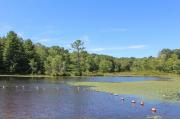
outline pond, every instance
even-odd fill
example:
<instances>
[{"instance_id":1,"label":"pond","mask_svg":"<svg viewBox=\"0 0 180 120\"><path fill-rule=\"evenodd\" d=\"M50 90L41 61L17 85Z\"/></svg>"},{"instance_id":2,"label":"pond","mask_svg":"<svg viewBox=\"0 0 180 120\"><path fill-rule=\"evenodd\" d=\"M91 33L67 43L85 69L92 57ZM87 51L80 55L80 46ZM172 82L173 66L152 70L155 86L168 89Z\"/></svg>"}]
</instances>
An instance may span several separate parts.
<instances>
[{"instance_id":1,"label":"pond","mask_svg":"<svg viewBox=\"0 0 180 120\"><path fill-rule=\"evenodd\" d=\"M161 80L161 78L155 77L60 77L52 79L53 78L29 78L7 77L0 77L0 118L55 118L64 119L62 118L67 118L71 119L76 118L120 118L151 118L155 116L159 116L161 118L180 118L180 103L172 103L161 101L157 101L149 100L145 101L144 107L139 104L142 98L134 96L126 95L114 95L109 93L101 92L97 92L86 87L78 87L69 85L68 82L75 81L79 82L84 81L97 82L127 82L125 81L131 82L147 80ZM156 113L151 112L151 108L155 106L157 109ZM131 104L131 100L135 99L138 102L135 104ZM120 97L124 97L125 99L123 102Z\"/></svg>"}]
</instances>

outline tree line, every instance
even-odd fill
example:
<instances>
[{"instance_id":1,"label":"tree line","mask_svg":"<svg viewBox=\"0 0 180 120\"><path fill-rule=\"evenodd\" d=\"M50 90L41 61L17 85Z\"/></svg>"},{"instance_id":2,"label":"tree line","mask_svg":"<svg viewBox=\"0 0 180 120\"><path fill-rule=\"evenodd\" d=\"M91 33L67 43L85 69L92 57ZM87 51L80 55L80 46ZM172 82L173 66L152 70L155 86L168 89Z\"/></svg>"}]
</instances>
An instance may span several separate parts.
<instances>
[{"instance_id":1,"label":"tree line","mask_svg":"<svg viewBox=\"0 0 180 120\"><path fill-rule=\"evenodd\" d=\"M42 74L58 76L59 75L65 76L66 75L78 75L76 76L84 75L88 73L99 73L97 72L106 73L120 72L143 71L158 71L163 72L180 74L180 49L173 49L175 50L168 49L164 49L160 51L158 57L154 57L150 56L151 57L137 58L132 57L130 58L118 58L106 55L91 54L86 51L84 47L84 43L80 40L77 40L71 44L73 51L73 53L63 47L57 46L47 47L39 43L35 44L29 39L25 40L17 35L14 31L9 31L6 36L0 38L0 73L3 74Z\"/></svg>"}]
</instances>

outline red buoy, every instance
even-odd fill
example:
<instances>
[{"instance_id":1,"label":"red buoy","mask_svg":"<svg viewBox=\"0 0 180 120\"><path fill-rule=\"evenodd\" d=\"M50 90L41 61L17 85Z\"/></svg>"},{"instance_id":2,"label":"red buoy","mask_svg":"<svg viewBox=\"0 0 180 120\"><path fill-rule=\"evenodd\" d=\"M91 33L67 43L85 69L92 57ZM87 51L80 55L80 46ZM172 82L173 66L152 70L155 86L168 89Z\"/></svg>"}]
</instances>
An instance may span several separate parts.
<instances>
[{"instance_id":1,"label":"red buoy","mask_svg":"<svg viewBox=\"0 0 180 120\"><path fill-rule=\"evenodd\" d=\"M154 106L151 110L152 112L156 112L157 111L155 107Z\"/></svg>"}]
</instances>

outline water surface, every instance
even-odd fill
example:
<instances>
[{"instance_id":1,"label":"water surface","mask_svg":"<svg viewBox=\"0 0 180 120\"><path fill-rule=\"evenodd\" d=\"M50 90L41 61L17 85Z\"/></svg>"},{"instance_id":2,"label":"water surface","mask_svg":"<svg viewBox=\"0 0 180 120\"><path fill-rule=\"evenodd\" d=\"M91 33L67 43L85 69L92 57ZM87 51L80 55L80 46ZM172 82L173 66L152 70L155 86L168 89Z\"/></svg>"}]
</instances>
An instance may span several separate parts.
<instances>
[{"instance_id":1,"label":"water surface","mask_svg":"<svg viewBox=\"0 0 180 120\"><path fill-rule=\"evenodd\" d=\"M161 78L155 77L60 77L55 79L47 78L28 78L6 77L1 77L0 80L0 118L145 118L155 116L160 116L163 118L180 118L180 103L172 103L160 101L146 101L144 106L139 105L139 103L143 98L127 95L120 95L116 96L108 93L101 92L97 92L92 90L87 87L80 87L70 86L66 83L73 81L77 81L106 82L130 82L148 80L161 80ZM151 113L151 107L156 106L158 110L157 113ZM131 99L135 99L138 102L135 105L131 104ZM125 97L125 101L121 101L121 97Z\"/></svg>"}]
</instances>

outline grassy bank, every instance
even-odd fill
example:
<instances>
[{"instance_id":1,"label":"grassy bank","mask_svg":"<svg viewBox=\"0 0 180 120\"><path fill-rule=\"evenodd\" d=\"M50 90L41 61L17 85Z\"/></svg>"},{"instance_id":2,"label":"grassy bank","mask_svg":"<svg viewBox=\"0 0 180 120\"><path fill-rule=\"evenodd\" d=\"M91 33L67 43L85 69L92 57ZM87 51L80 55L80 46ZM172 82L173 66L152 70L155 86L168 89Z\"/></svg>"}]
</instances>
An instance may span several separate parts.
<instances>
[{"instance_id":1,"label":"grassy bank","mask_svg":"<svg viewBox=\"0 0 180 120\"><path fill-rule=\"evenodd\" d=\"M148 81L130 82L113 83L109 82L76 82L70 83L71 85L78 86L91 86L91 89L97 90L98 91L107 92L115 94L121 94L136 95L147 98L147 99L164 100L172 102L180 102L180 77L171 77L171 79L170 80L164 79L166 80L154 81Z\"/></svg>"},{"instance_id":2,"label":"grassy bank","mask_svg":"<svg viewBox=\"0 0 180 120\"><path fill-rule=\"evenodd\" d=\"M110 73L96 72L83 72L82 76L163 76L161 77L166 76L176 76L176 74L162 72L154 71L140 71L138 72L114 72ZM38 74L1 74L0 77L59 77L57 76L52 75ZM70 73L69 73L65 75L58 75L61 76L71 76L75 77L75 75Z\"/></svg>"},{"instance_id":3,"label":"grassy bank","mask_svg":"<svg viewBox=\"0 0 180 120\"><path fill-rule=\"evenodd\" d=\"M38 77L36 78L40 77L38 78L43 77L52 77L54 76L46 75L31 75L33 74L27 75L15 74L11 75L7 75L3 74L4 75L0 75L0 77Z\"/></svg>"},{"instance_id":4,"label":"grassy bank","mask_svg":"<svg viewBox=\"0 0 180 120\"><path fill-rule=\"evenodd\" d=\"M115 72L109 73L95 72L84 72L83 75L86 76L176 76L176 74L170 73L161 72L157 71L140 71L136 72Z\"/></svg>"}]
</instances>

